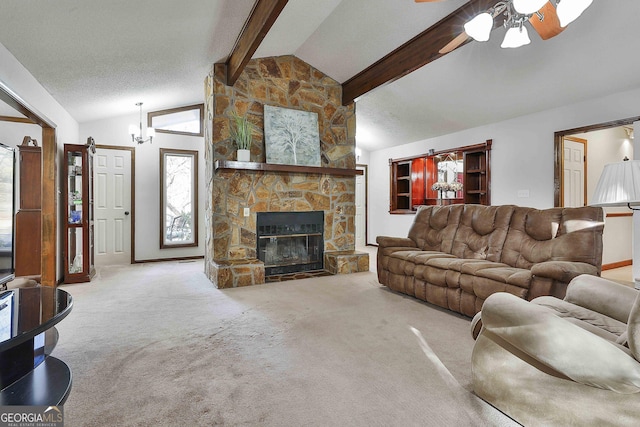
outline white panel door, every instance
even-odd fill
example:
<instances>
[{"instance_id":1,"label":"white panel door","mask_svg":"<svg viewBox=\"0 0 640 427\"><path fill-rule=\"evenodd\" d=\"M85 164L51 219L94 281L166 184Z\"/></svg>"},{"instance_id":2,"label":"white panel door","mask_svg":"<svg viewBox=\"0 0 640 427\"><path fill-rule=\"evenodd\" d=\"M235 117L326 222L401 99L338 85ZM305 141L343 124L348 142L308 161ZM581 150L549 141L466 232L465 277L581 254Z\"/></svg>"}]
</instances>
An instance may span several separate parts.
<instances>
[{"instance_id":1,"label":"white panel door","mask_svg":"<svg viewBox=\"0 0 640 427\"><path fill-rule=\"evenodd\" d=\"M366 175L367 169L362 166L357 166L357 170L364 170L363 175L356 175L355 204L355 229L356 247L362 247L366 246L366 183L367 179Z\"/></svg>"},{"instance_id":2,"label":"white panel door","mask_svg":"<svg viewBox=\"0 0 640 427\"><path fill-rule=\"evenodd\" d=\"M585 206L585 152L586 140L563 138L563 207L578 207Z\"/></svg>"},{"instance_id":3,"label":"white panel door","mask_svg":"<svg viewBox=\"0 0 640 427\"><path fill-rule=\"evenodd\" d=\"M94 227L95 239L94 246L96 266L131 264L131 151L127 150L98 148L94 157L94 214L95 222Z\"/></svg>"}]
</instances>

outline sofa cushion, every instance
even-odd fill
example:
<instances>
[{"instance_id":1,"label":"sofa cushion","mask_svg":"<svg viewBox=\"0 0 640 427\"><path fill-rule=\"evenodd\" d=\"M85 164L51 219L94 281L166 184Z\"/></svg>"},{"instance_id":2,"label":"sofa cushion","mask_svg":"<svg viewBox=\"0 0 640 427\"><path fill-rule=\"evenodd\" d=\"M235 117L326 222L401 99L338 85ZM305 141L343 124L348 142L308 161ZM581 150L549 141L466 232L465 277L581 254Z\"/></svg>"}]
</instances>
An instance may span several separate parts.
<instances>
[{"instance_id":1,"label":"sofa cushion","mask_svg":"<svg viewBox=\"0 0 640 427\"><path fill-rule=\"evenodd\" d=\"M498 206L464 205L457 232L452 247L451 253L459 258L470 259L481 259L490 261L499 262L513 211L515 207L510 205Z\"/></svg>"},{"instance_id":2,"label":"sofa cushion","mask_svg":"<svg viewBox=\"0 0 640 427\"><path fill-rule=\"evenodd\" d=\"M424 265L429 259L441 257L450 258L454 258L453 255L435 251L417 251L415 250L409 251L404 250L390 253L387 266L390 272L397 274L414 275L414 270L416 265Z\"/></svg>"},{"instance_id":3,"label":"sofa cushion","mask_svg":"<svg viewBox=\"0 0 640 427\"><path fill-rule=\"evenodd\" d=\"M535 304L544 306L552 309L557 316L564 318L582 328L612 342L618 342L621 335L627 331L627 326L625 323L593 310L554 297L546 296L534 298L531 302Z\"/></svg>"},{"instance_id":4,"label":"sofa cushion","mask_svg":"<svg viewBox=\"0 0 640 427\"><path fill-rule=\"evenodd\" d=\"M455 236L463 209L462 205L454 206L422 206L418 209L413 223L407 236L414 241L418 247L422 250L444 252L450 253L454 237Z\"/></svg>"},{"instance_id":5,"label":"sofa cushion","mask_svg":"<svg viewBox=\"0 0 640 427\"><path fill-rule=\"evenodd\" d=\"M475 273L476 276L490 279L507 284L516 286L527 289L530 287L532 276L532 274L530 270L516 268L514 267L505 266L503 267L496 267L486 268L479 270Z\"/></svg>"},{"instance_id":6,"label":"sofa cushion","mask_svg":"<svg viewBox=\"0 0 640 427\"><path fill-rule=\"evenodd\" d=\"M426 263L426 265L446 270L450 270L473 275L476 270L485 269L483 268L506 266L505 264L478 259L462 259L453 257L451 258L440 257L429 259Z\"/></svg>"}]
</instances>

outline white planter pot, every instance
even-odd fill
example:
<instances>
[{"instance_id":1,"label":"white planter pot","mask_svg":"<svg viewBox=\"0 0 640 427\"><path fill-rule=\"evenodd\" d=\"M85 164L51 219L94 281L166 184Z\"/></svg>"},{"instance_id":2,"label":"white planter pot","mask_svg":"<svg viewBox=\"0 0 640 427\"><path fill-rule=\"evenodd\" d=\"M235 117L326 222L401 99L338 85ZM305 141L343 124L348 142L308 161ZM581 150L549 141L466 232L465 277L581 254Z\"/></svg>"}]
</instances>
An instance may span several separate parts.
<instances>
[{"instance_id":1,"label":"white planter pot","mask_svg":"<svg viewBox=\"0 0 640 427\"><path fill-rule=\"evenodd\" d=\"M250 150L246 149L238 149L237 152L237 161L249 162L250 160Z\"/></svg>"}]
</instances>

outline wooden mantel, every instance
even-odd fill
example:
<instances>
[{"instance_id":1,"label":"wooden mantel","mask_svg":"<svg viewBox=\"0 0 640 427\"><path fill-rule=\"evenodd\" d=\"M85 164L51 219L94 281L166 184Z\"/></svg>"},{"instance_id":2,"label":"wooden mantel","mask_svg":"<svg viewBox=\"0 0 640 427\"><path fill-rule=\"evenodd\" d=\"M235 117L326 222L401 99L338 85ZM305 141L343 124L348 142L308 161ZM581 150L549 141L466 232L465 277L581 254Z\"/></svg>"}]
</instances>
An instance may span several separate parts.
<instances>
[{"instance_id":1,"label":"wooden mantel","mask_svg":"<svg viewBox=\"0 0 640 427\"><path fill-rule=\"evenodd\" d=\"M222 170L234 170L257 171L282 172L289 172L305 174L314 174L333 175L350 176L363 175L363 171L356 169L331 168L325 167L304 166L294 165L275 164L254 162L244 162L224 160L216 160L214 164L215 171Z\"/></svg>"}]
</instances>

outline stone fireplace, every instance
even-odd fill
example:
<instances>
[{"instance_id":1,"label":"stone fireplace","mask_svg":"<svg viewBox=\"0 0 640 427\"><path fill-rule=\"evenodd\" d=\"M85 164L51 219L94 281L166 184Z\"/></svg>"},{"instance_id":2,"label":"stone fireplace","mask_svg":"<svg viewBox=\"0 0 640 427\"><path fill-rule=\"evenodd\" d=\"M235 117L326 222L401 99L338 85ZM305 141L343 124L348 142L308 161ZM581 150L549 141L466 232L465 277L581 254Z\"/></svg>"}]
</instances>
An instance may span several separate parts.
<instances>
[{"instance_id":1,"label":"stone fireplace","mask_svg":"<svg viewBox=\"0 0 640 427\"><path fill-rule=\"evenodd\" d=\"M325 259L333 254L353 254L355 244L355 104L341 106L342 89L340 84L295 56L283 56L250 60L233 87L225 85L226 70L224 64L215 64L205 83L206 103L205 149L207 194L205 223L206 227L205 272L214 285L223 288L265 283L265 265L258 255L257 212L321 212L323 216L323 251ZM265 104L314 112L318 114L322 167L301 169L293 168L266 168L263 129L263 112ZM230 134L230 121L233 111L248 117L259 129L251 147L251 163L235 162L236 155Z\"/></svg>"}]
</instances>

